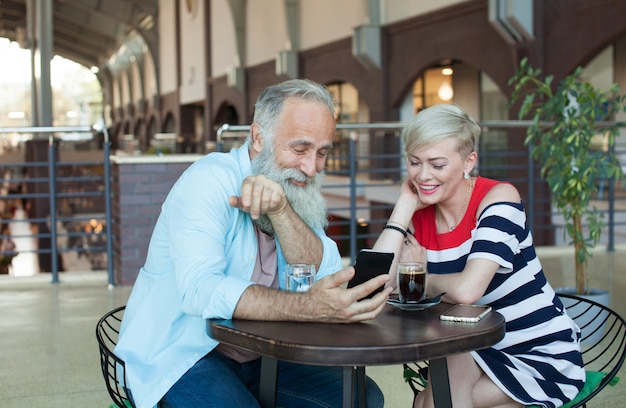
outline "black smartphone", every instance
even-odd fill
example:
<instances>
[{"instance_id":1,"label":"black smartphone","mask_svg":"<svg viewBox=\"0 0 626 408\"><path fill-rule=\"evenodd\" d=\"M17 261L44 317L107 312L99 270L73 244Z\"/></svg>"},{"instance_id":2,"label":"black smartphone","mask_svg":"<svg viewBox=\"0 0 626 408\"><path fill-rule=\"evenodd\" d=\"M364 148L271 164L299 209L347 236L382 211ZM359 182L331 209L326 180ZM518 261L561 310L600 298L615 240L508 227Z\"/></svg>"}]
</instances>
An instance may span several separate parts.
<instances>
[{"instance_id":1,"label":"black smartphone","mask_svg":"<svg viewBox=\"0 0 626 408\"><path fill-rule=\"evenodd\" d=\"M362 249L358 254L354 265L355 271L355 275L348 283L347 287L351 288L367 281L379 275L388 273L394 258L394 253L385 251L377 251L369 249ZM384 289L384 285L383 285L364 298L370 298L372 297Z\"/></svg>"}]
</instances>

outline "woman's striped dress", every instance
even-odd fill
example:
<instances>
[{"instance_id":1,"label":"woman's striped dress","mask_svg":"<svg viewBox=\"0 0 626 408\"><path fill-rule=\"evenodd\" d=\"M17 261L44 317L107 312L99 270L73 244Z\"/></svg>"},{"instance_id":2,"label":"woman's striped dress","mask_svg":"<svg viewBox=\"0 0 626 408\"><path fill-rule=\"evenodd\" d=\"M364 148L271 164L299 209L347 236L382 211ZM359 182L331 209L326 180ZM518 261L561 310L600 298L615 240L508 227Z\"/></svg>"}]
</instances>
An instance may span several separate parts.
<instances>
[{"instance_id":1,"label":"woman's striped dress","mask_svg":"<svg viewBox=\"0 0 626 408\"><path fill-rule=\"evenodd\" d=\"M416 238L427 250L429 273L438 274L459 272L463 270L467 260L475 258L489 259L501 265L483 296L477 303L490 305L506 318L506 333L503 339L491 348L472 352L474 359L484 371L501 389L515 400L524 404L536 404L552 407L559 406L575 397L584 384L585 375L579 346L580 330L565 313L563 305L546 279L533 245L531 234L527 227L523 204L504 202L492 204L481 213L477 221L475 215L480 202L490 189L500 182L494 180L478 177L464 218L454 230L448 233L437 234L435 222L435 207L430 206L413 214L413 225Z\"/></svg>"}]
</instances>

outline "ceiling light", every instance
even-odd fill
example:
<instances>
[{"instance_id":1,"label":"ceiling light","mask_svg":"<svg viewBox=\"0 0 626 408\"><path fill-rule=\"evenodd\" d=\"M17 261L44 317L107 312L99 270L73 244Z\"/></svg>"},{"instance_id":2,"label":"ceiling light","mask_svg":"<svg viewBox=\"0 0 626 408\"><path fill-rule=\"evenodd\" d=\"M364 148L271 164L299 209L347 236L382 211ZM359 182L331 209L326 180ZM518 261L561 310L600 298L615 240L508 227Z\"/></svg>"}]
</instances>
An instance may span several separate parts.
<instances>
[{"instance_id":1,"label":"ceiling light","mask_svg":"<svg viewBox=\"0 0 626 408\"><path fill-rule=\"evenodd\" d=\"M446 102L452 100L454 93L452 88L450 84L446 82L444 82L439 88L437 93L439 98L441 100Z\"/></svg>"}]
</instances>

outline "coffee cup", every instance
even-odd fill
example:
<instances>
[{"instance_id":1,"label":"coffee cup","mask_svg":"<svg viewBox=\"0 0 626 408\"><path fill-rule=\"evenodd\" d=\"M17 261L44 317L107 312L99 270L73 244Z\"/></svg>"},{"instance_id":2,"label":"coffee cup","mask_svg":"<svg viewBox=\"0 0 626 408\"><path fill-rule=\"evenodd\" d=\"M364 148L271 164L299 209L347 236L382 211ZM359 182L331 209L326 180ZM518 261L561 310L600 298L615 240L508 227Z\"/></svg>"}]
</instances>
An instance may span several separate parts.
<instances>
[{"instance_id":1,"label":"coffee cup","mask_svg":"<svg viewBox=\"0 0 626 408\"><path fill-rule=\"evenodd\" d=\"M427 274L427 267L425 262L402 262L398 263L397 276L398 296L401 303L414 303L422 301L426 296Z\"/></svg>"}]
</instances>

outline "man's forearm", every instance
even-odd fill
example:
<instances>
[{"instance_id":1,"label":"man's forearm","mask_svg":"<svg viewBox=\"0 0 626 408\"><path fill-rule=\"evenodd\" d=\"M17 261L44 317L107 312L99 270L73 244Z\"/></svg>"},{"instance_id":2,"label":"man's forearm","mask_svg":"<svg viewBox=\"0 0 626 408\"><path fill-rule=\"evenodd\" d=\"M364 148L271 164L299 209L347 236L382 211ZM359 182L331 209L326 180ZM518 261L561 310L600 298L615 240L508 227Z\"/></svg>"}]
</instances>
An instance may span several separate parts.
<instances>
[{"instance_id":1,"label":"man's forearm","mask_svg":"<svg viewBox=\"0 0 626 408\"><path fill-rule=\"evenodd\" d=\"M303 263L314 264L318 269L322 261L323 253L323 245L321 240L309 226L305 224L302 220L293 210L288 204L281 213L270 215L270 219L272 223L276 237L280 243L285 259L287 263Z\"/></svg>"},{"instance_id":2,"label":"man's forearm","mask_svg":"<svg viewBox=\"0 0 626 408\"><path fill-rule=\"evenodd\" d=\"M250 285L243 293L236 307L233 317L240 319L256 320L279 321L310 321L315 319L310 313L316 308L306 304L310 301L310 296L302 296L302 294L278 290L269 288L259 285Z\"/></svg>"}]
</instances>

